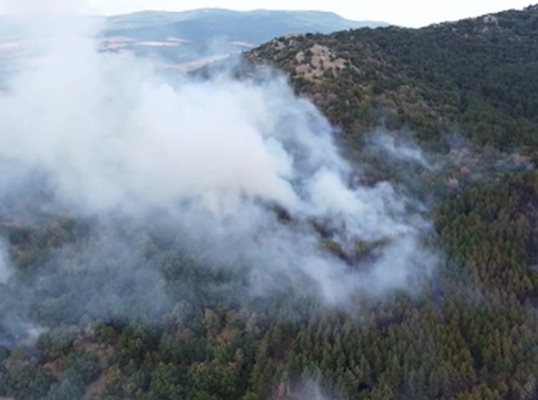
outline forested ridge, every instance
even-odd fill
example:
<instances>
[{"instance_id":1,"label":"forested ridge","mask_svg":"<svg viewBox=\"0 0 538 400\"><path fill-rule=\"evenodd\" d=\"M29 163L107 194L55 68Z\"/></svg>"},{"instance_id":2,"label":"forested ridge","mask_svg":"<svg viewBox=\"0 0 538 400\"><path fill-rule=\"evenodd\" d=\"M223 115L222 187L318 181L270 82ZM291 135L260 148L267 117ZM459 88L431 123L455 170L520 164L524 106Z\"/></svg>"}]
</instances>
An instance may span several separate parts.
<instances>
[{"instance_id":1,"label":"forested ridge","mask_svg":"<svg viewBox=\"0 0 538 400\"><path fill-rule=\"evenodd\" d=\"M538 399L538 173L531 163L538 150L538 7L412 30L394 27L279 38L249 53L250 61L269 62L288 72L296 91L312 99L344 135L341 145L361 147L342 151L367 161L366 178L397 181L428 201L433 228L427 243L441 259L430 280L415 292L396 291L382 299L360 298L345 309L325 307L314 297L289 298L294 287L281 287L272 298L242 299L245 282L240 269L215 269L192 258L181 242L187 231L165 236L150 225L136 225L119 219L115 224L47 212L29 220L21 203L0 209L0 224L16 270L14 279L34 289L23 292L24 299L14 299L8 286L0 283L0 313L15 310L50 328L36 333L36 343L21 343L0 323L0 396L16 399L134 399L149 400L182 399L203 400L326 399ZM432 166L386 166L362 148L362 139L378 127L410 136L432 151ZM446 138L457 132L471 151L466 165ZM100 300L103 293L118 293L118 308L103 316ZM112 235L130 244L124 252L108 251L106 245ZM96 256L80 254L81 249L105 248ZM92 306L81 313L76 304L81 297ZM509 158L523 158L522 168L512 168ZM122 318L122 308L130 309L135 319ZM114 269L123 263L131 263L130 270ZM34 305L31 310L21 307L16 300ZM55 276L63 276L61 284L51 284ZM29 197L27 205L40 201ZM155 302L165 292L166 300ZM56 263L60 251L63 263ZM113 276L123 277L119 285Z\"/></svg>"},{"instance_id":2,"label":"forested ridge","mask_svg":"<svg viewBox=\"0 0 538 400\"><path fill-rule=\"evenodd\" d=\"M361 134L383 122L390 128L409 128L423 141L437 141L447 132L457 132L480 143L503 147L514 146L536 146L538 123L536 115L538 104L536 99L538 67L538 7L532 6L523 11L511 11L450 23L434 25L419 29L409 29L396 27L345 31L327 35L302 35L276 39L249 53L248 58L256 62L268 62L289 73L293 84L299 92L310 97L334 123L342 127L349 134Z\"/></svg>"}]
</instances>

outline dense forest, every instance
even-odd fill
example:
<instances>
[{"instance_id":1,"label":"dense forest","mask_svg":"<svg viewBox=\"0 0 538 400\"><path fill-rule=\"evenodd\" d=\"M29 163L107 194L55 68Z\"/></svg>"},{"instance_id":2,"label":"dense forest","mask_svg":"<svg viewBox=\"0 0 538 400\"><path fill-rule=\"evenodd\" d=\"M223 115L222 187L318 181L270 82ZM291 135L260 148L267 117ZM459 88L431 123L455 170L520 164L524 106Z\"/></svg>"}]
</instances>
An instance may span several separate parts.
<instances>
[{"instance_id":1,"label":"dense forest","mask_svg":"<svg viewBox=\"0 0 538 400\"><path fill-rule=\"evenodd\" d=\"M412 30L394 27L348 31L327 35L304 35L277 39L247 54L250 61L272 63L288 73L296 91L312 100L342 132L342 153L364 164L362 180L369 185L388 179L429 205L423 212L434 222L426 245L440 256L431 278L414 291L395 291L381 299L359 297L343 308L326 306L313 296L294 296L295 287L280 287L272 297L243 297L246 284L241 269L219 269L192 255L185 245L188 229L163 233L160 224L138 224L120 217L84 218L33 206L42 201L29 195L24 202L1 201L0 228L15 269L11 284L0 283L0 323L0 396L9 399L199 400L324 399L538 399L538 173L533 165L538 151L538 7ZM366 144L378 127L416 141L428 149L428 159L415 166L401 162L391 165ZM367 258L376 250L358 245L356 252ZM338 256L342 249L327 241L323 245ZM291 225L294 221L282 211L278 218ZM26 326L20 315L37 322L35 327ZM15 292L13 284L30 289ZM120 251L112 242L126 244ZM116 306L103 312L111 300ZM455 148L454 137L463 144ZM30 217L28 209L40 211Z\"/></svg>"},{"instance_id":2,"label":"dense forest","mask_svg":"<svg viewBox=\"0 0 538 400\"><path fill-rule=\"evenodd\" d=\"M36 348L3 349L0 379L2 395L21 399L128 398L153 399L245 399L292 398L314 382L329 396L344 398L385 399L391 398L536 399L538 368L538 320L536 316L538 276L538 173L525 173L496 184L484 184L450 200L437 210L435 217L438 244L446 251L445 261L435 280L417 295L396 294L384 303L356 303L357 313L323 311L312 301L291 302L284 296L267 304L246 304L233 297L234 289L215 291L216 283L236 281L238 277L226 276L190 262L174 243L164 244L144 234L139 246L149 265L154 265L166 275L165 291L182 294L176 304L141 312L138 321L96 321L90 313L83 315L70 308L70 298L99 278L82 271L53 271L71 274L69 288L47 288L57 291L57 300L30 311L40 320L59 325L40 337ZM11 244L19 249L19 269L32 268L63 242L89 240L93 233L83 224L65 220L49 222L36 231L9 228ZM132 307L144 307L144 299L128 299ZM181 285L195 287L191 297L185 297ZM31 279L32 271L24 271L25 279Z\"/></svg>"},{"instance_id":3,"label":"dense forest","mask_svg":"<svg viewBox=\"0 0 538 400\"><path fill-rule=\"evenodd\" d=\"M538 44L537 37L538 7L532 6L523 11L509 11L479 18L435 25L420 29L408 29L396 27L347 31L326 35L308 35L279 38L252 51L247 57L256 62L268 62L288 72L297 91L310 96L331 120L345 129L348 134L361 134L383 122L391 129L410 129L423 141L438 142L446 132L457 132L480 143L503 147L514 146L536 146L538 126L536 113L537 104Z\"/></svg>"}]
</instances>

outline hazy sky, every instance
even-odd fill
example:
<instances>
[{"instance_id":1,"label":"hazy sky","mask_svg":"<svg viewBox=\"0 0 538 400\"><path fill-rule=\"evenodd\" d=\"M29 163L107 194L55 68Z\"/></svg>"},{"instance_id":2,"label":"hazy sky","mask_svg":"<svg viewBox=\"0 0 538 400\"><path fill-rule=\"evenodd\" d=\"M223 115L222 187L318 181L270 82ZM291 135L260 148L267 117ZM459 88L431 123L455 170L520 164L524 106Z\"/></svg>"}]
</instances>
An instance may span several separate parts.
<instances>
[{"instance_id":1,"label":"hazy sky","mask_svg":"<svg viewBox=\"0 0 538 400\"><path fill-rule=\"evenodd\" d=\"M215 7L245 10L261 8L276 9L309 9L330 10L352 19L363 19L380 20L401 25L414 26L419 26L435 22L459 19L512 8L522 8L530 4L534 0L409 0L405 1L397 0L258 0L251 1L241 0L223 0L217 1L197 0L88 0L92 8L99 13L110 14L129 12L142 9L180 10L209 7Z\"/></svg>"},{"instance_id":2,"label":"hazy sky","mask_svg":"<svg viewBox=\"0 0 538 400\"><path fill-rule=\"evenodd\" d=\"M522 8L537 0L409 0L405 1L395 0L246 0L96 0L0 0L0 14L9 11L55 9L83 9L93 14L117 14L143 10L185 10L199 8L214 7L247 10L263 8L270 9L315 9L332 11L351 19L361 20L365 19L383 21L395 24L409 26L421 26L432 23L458 19L490 13L512 8Z\"/></svg>"}]
</instances>

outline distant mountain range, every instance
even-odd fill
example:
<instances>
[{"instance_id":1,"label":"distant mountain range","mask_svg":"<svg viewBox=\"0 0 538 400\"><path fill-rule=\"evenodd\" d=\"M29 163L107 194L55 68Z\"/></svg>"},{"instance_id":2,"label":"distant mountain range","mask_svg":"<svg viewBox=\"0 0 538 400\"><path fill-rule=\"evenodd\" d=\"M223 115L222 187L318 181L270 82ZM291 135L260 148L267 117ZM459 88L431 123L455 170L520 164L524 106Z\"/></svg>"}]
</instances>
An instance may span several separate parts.
<instances>
[{"instance_id":1,"label":"distant mountain range","mask_svg":"<svg viewBox=\"0 0 538 400\"><path fill-rule=\"evenodd\" d=\"M333 13L316 11L278 11L260 10L243 12L220 9L201 9L184 12L143 12L107 18L102 36L107 49L129 49L141 54L164 56L168 61L181 62L190 62L201 58L237 52L254 47L277 37L295 34L314 33L329 33L337 31L367 27L379 27L387 24L371 21L353 21L345 19Z\"/></svg>"},{"instance_id":2,"label":"distant mountain range","mask_svg":"<svg viewBox=\"0 0 538 400\"><path fill-rule=\"evenodd\" d=\"M206 41L215 37L225 37L235 41L244 41L254 43L263 43L275 37L292 34L309 33L328 33L341 30L387 25L381 22L365 21L351 21L331 12L313 11L288 11L258 10L245 12L220 9L201 9L192 11L178 12L141 12L107 18L107 35L124 35L141 39L164 40L170 36L180 36L186 40L197 41Z\"/></svg>"}]
</instances>

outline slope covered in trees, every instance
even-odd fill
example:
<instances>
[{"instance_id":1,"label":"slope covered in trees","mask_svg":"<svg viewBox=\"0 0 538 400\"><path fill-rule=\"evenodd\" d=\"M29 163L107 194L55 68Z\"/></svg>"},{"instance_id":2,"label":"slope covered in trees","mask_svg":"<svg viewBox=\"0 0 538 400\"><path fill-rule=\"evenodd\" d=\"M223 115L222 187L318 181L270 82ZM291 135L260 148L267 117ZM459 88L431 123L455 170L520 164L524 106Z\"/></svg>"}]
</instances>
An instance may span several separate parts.
<instances>
[{"instance_id":1,"label":"slope covered in trees","mask_svg":"<svg viewBox=\"0 0 538 400\"><path fill-rule=\"evenodd\" d=\"M536 146L538 142L538 100L536 96L538 79L538 6L532 6L523 11L510 11L457 22L434 25L420 29L405 29L396 27L347 31L326 35L305 35L279 38L252 51L247 57L256 62L268 62L289 73L292 82L298 91L313 99L333 122L344 128L348 134L362 133L383 122L390 128L409 128L425 141L438 141L443 134L457 132L483 144L499 146Z\"/></svg>"},{"instance_id":2,"label":"slope covered in trees","mask_svg":"<svg viewBox=\"0 0 538 400\"><path fill-rule=\"evenodd\" d=\"M137 321L103 321L69 311L69 298L76 298L86 285L96 286L87 271L70 267L70 287L55 288L57 299L32 310L38 320L58 327L41 336L36 348L3 349L0 355L0 395L23 399L121 399L241 399L294 398L304 385L318 385L329 394L335 392L344 399L454 399L531 399L537 396L538 356L538 320L535 315L538 296L538 174L526 173L502 182L475 188L448 202L437 211L435 218L439 244L446 254L445 261L433 283L414 296L396 294L386 302L357 304L357 312L323 312L313 303L290 303L289 298L275 299L268 304L241 304L233 295L233 286L227 291L214 291L219 282L237 282L237 277L223 275L189 261L174 243L161 243L158 239L142 232L137 251L166 276L167 282L159 289L180 295L175 306L165 307ZM89 241L94 234L86 225L65 220L34 230L8 227L11 244L18 249L19 259L17 267L26 279L32 279L32 269L43 263L57 247L68 242ZM191 297L178 287L194 287ZM143 303L134 300L131 307L143 307Z\"/></svg>"}]
</instances>

